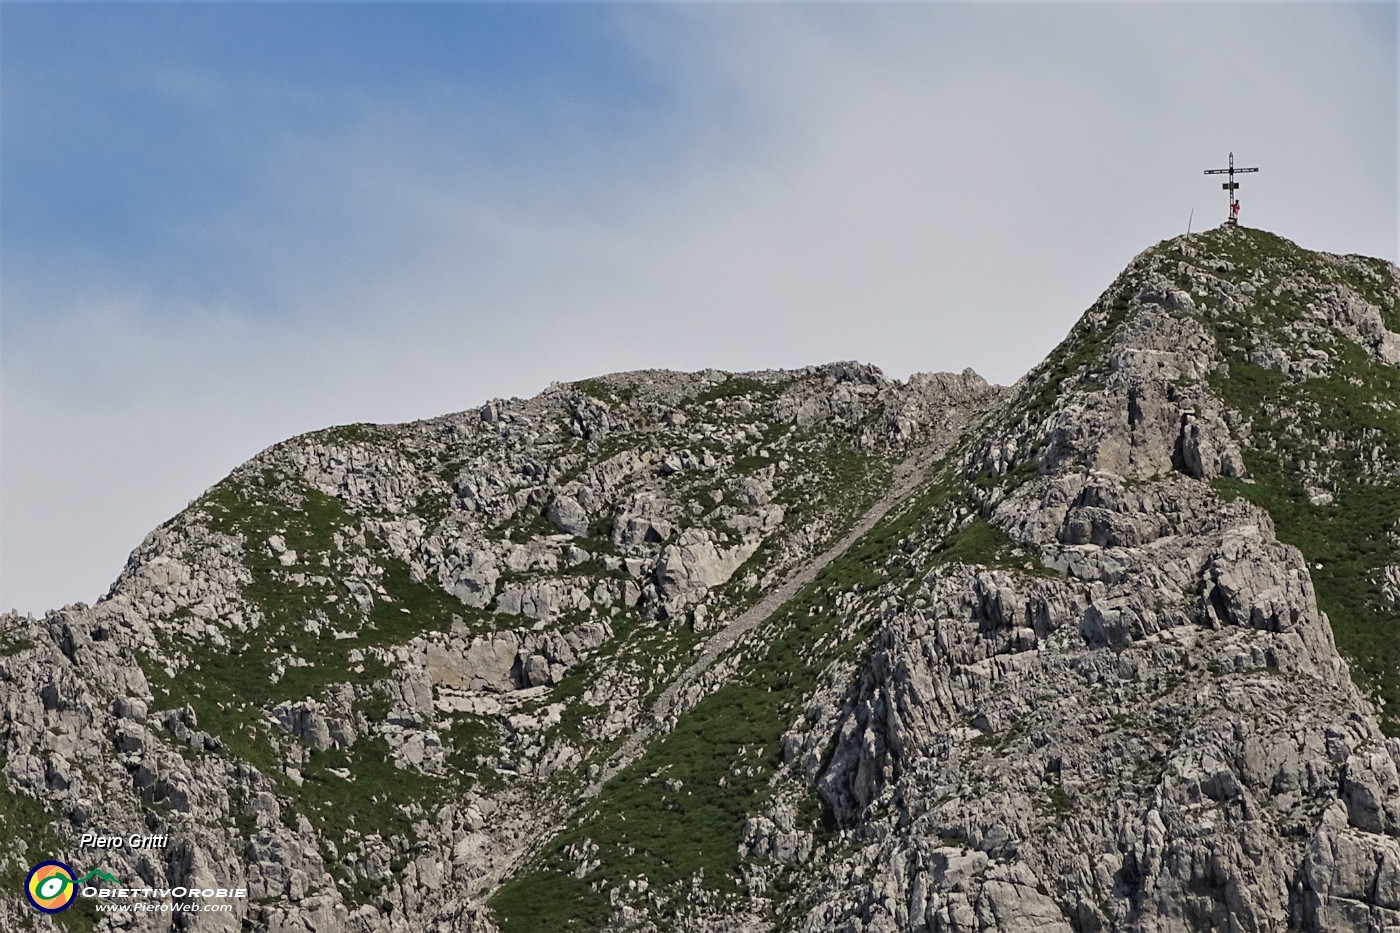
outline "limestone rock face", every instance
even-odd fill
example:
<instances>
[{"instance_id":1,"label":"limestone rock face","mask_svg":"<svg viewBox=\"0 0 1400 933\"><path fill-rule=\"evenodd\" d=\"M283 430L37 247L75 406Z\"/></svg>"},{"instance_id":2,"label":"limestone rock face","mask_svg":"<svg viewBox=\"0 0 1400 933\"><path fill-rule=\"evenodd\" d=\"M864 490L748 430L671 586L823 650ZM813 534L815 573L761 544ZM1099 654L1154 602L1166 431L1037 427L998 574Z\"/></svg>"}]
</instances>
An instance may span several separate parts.
<instances>
[{"instance_id":1,"label":"limestone rock face","mask_svg":"<svg viewBox=\"0 0 1400 933\"><path fill-rule=\"evenodd\" d=\"M1145 254L1081 324L1085 341L1112 329L1099 356L1082 356L1078 372L1055 371L1054 398L1040 416L1044 436L1014 407L967 458L972 468L1027 479L981 486L984 515L1009 535L994 569L956 564L929 573L912 595L881 612L869 659L848 691L820 694L783 741L784 757L819 792L850 846L818 871L799 930L1123 929L1380 930L1400 922L1395 893L1400 741L1386 737L1347 673L1315 591L1303 555L1279 540L1271 516L1243 499L1222 500L1215 478L1248 479L1246 413L1232 411L1213 384L1231 365L1162 253ZM1340 335L1391 366L1385 341L1355 322L1380 320L1351 306L1355 295L1325 305ZM1382 446L1378 452L1393 477L1400 446ZM1239 292L1206 291L1223 305ZM1391 268L1389 305L1399 295ZM1020 398L1038 389L1034 372ZM1345 348L1315 359L1346 359Z\"/></svg>"},{"instance_id":2,"label":"limestone rock face","mask_svg":"<svg viewBox=\"0 0 1400 933\"><path fill-rule=\"evenodd\" d=\"M259 454L142 542L104 598L34 617L0 615L0 869L15 878L46 857L95 866L81 834L167 836L165 849L104 849L100 868L148 886L247 887L227 912L92 914L97 930L432 931L567 929L957 933L1400 929L1400 663L1400 518L1398 271L1374 260L1316 254L1242 227L1168 241L1138 256L1048 359L1008 390L966 371L890 380L870 364L838 363L784 372L619 373L408 425L349 425L294 438ZM0 930L46 929L35 911L0 898Z\"/></svg>"},{"instance_id":3,"label":"limestone rock face","mask_svg":"<svg viewBox=\"0 0 1400 933\"><path fill-rule=\"evenodd\" d=\"M547 518L559 531L575 536L588 534L590 517L577 498L566 495L560 495L553 500L546 514Z\"/></svg>"},{"instance_id":4,"label":"limestone rock face","mask_svg":"<svg viewBox=\"0 0 1400 933\"><path fill-rule=\"evenodd\" d=\"M1382 572L1381 594L1387 605L1396 609L1400 609L1400 565L1387 565Z\"/></svg>"},{"instance_id":5,"label":"limestone rock face","mask_svg":"<svg viewBox=\"0 0 1400 933\"><path fill-rule=\"evenodd\" d=\"M717 545L705 531L690 528L674 542L663 549L655 567L654 576L658 594L663 600L680 605L695 601L713 588L727 582L736 570L756 551L761 539L754 539L725 549Z\"/></svg>"},{"instance_id":6,"label":"limestone rock face","mask_svg":"<svg viewBox=\"0 0 1400 933\"><path fill-rule=\"evenodd\" d=\"M296 438L260 454L142 542L106 598L36 618L3 617L4 792L25 803L0 818L6 871L23 871L38 853L87 863L76 847L81 831L163 833L172 840L166 853L112 850L106 871L157 885L245 885L250 893L225 916L179 929L356 930L489 929L481 899L573 804L566 784L587 774L598 753L644 718L646 699L691 661L674 632L721 628L836 537L889 483L888 466L918 440L948 439L1004 392L969 374L905 386L860 363L747 374L642 372L554 387L535 400L497 400L465 413L403 426L351 425ZM853 468L854 489L834 489L818 468L835 456ZM169 912L123 916L124 929L172 929ZM0 910L0 928L24 929L32 918L9 901ZM799 518L774 501L779 487L805 502Z\"/></svg>"}]
</instances>

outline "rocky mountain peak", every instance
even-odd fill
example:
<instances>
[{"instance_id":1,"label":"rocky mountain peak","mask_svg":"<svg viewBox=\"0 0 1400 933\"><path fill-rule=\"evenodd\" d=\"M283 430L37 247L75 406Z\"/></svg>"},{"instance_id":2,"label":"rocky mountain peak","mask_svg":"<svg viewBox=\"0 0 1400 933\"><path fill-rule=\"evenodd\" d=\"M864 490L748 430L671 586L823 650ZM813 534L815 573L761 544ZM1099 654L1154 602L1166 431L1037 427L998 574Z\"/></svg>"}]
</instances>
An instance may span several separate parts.
<instances>
[{"instance_id":1,"label":"rocky mountain peak","mask_svg":"<svg viewBox=\"0 0 1400 933\"><path fill-rule=\"evenodd\" d=\"M239 884L250 892L227 912L181 916L179 929L340 930L742 929L831 930L1384 929L1400 916L1400 698L1400 272L1380 261L1310 252L1265 232L1232 227L1162 242L1136 257L1045 361L1008 389L966 372L891 380L870 364L843 362L779 372L616 373L407 425L346 425L297 437L262 451L145 539L99 603L2 621L4 870L16 886L39 855L87 863L82 833L162 833L169 851L111 850L104 868L154 885ZM171 914L106 916L82 899L56 921L71 928L173 929ZM0 927L37 930L37 913L4 902Z\"/></svg>"}]
</instances>

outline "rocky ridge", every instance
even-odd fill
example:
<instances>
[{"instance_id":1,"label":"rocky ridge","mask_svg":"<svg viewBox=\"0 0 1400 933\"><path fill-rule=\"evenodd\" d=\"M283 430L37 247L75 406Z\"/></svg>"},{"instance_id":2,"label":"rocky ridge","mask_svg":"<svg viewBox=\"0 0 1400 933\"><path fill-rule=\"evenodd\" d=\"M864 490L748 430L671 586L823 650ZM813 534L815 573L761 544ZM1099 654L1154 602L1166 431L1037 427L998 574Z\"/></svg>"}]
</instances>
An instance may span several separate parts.
<instances>
[{"instance_id":1,"label":"rocky ridge","mask_svg":"<svg viewBox=\"0 0 1400 933\"><path fill-rule=\"evenodd\" d=\"M4 616L0 636L8 879L44 855L76 859L79 832L169 832L170 850L112 852L109 870L152 883L247 883L251 897L230 914L127 915L124 928L315 930L618 929L978 930L1381 929L1400 924L1400 744L1394 737L1400 586L1400 276L1383 262L1307 252L1262 232L1230 228L1166 242L1139 255L1043 364L1008 391L963 372L893 381L859 363L750 374L640 372L610 376L411 425L336 427L264 451L147 538L104 600L35 618ZM39 928L36 913L4 902L0 927ZM81 905L56 919L74 930L112 922Z\"/></svg>"}]
</instances>

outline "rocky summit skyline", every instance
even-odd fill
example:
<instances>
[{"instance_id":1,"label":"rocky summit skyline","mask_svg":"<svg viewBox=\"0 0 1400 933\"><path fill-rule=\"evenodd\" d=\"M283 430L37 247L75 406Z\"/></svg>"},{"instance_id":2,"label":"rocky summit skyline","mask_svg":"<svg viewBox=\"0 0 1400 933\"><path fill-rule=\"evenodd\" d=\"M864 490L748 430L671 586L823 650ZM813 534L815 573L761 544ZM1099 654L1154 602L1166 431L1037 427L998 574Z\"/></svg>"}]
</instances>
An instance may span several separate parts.
<instances>
[{"instance_id":1,"label":"rocky summit skyline","mask_svg":"<svg viewBox=\"0 0 1400 933\"><path fill-rule=\"evenodd\" d=\"M0 45L0 436L0 611L41 612L105 593L135 543L258 450L311 430L352 422L403 423L614 371L798 369L832 359L874 362L890 377L971 367L989 381L1011 384L1038 363L1142 246L1226 219L1227 199L1210 167L1261 166L1240 189L1244 221L1317 249L1400 260L1396 4L534 4L36 3L4 3Z\"/></svg>"},{"instance_id":2,"label":"rocky summit skyline","mask_svg":"<svg viewBox=\"0 0 1400 933\"><path fill-rule=\"evenodd\" d=\"M1382 260L1310 252L1265 231L1225 227L1160 243L1136 256L1043 362L1009 388L967 371L894 379L855 361L751 373L640 371L601 376L411 424L352 424L294 437L259 453L145 538L103 600L44 614L0 616L0 929L162 931L919 931L1387 930L1400 922L1400 269Z\"/></svg>"}]
</instances>

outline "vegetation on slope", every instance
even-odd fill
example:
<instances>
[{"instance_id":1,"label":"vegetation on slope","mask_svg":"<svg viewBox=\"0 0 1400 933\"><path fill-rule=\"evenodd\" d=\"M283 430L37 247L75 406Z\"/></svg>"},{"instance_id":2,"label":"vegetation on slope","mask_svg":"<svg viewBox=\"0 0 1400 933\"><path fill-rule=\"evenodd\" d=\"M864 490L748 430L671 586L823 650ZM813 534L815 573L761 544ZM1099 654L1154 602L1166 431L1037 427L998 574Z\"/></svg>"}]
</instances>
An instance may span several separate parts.
<instances>
[{"instance_id":1,"label":"vegetation on slope","mask_svg":"<svg viewBox=\"0 0 1400 933\"><path fill-rule=\"evenodd\" d=\"M220 647L201 635L168 634L165 655L186 658L188 666L173 675L152 658L143 665L161 707L193 709L200 728L219 738L222 752L253 764L284 791L284 819L301 812L338 848L353 847L355 837L373 834L409 836L412 822L401 807L405 800L426 811L447 792L460 793L472 785L457 772L448 783L397 767L382 742L361 739L349 748L306 752L305 783L296 788L285 776L281 749L291 739L274 731L266 712L280 702L325 697L348 682L358 684L357 707L381 720L385 712L371 685L388 671L373 649L404 643L421 631L447 631L455 617L468 616L479 626L495 625L485 613L475 613L438 589L414 581L406 565L389 554L336 499L269 469L250 477L226 479L196 503L215 530L244 538L242 561L252 578L241 588L244 599L261 614L261 625L245 630L223 629L227 643ZM361 611L350 592L352 561L371 554L382 573L375 582L382 589L369 612ZM280 535L298 557L299 579L291 576L266 544L272 535ZM371 892L363 883L347 892L353 901L364 901ZM327 859L333 873L349 882L338 859ZM354 783L333 773L337 767L350 770ZM187 610L177 610L177 621L191 619ZM354 638L335 637L337 631L356 633Z\"/></svg>"},{"instance_id":2,"label":"vegetation on slope","mask_svg":"<svg viewBox=\"0 0 1400 933\"><path fill-rule=\"evenodd\" d=\"M773 775L782 766L779 740L832 665L866 645L875 614L860 610L913 583L929 568L914 564L907 549L911 535L925 534L950 517L960 489L949 456L932 481L835 560L755 632L750 651L735 676L682 717L674 731L655 741L638 760L622 771L539 854L531 865L501 887L489 903L503 932L592 930L604 927L612 916L609 892L644 879L663 929L674 923L687 885L698 884L716 898L743 897L740 847L745 821L769 803ZM955 557L972 560L1000 556L1003 540L979 528L960 540ZM821 805L814 797L804 810L808 829L825 832Z\"/></svg>"},{"instance_id":3,"label":"vegetation on slope","mask_svg":"<svg viewBox=\"0 0 1400 933\"><path fill-rule=\"evenodd\" d=\"M395 662L387 650L426 632L447 632L461 619L473 633L534 627L534 620L470 608L433 585L423 583L375 537L376 520L392 517L325 494L280 467L240 470L191 506L199 523L243 542L238 559L249 575L239 593L255 614L255 627L229 619L212 620L226 643L212 642L205 619L180 606L162 627L162 657L142 659L160 708L190 708L200 728L219 738L218 748L191 754L221 754L249 762L277 785L285 823L305 815L330 844L326 860L352 903L373 900L378 885L346 869L346 856L365 835L400 836L399 851L413 843L414 823L441 801L460 800L469 789L496 790L506 778L494 770L509 717L458 714L435 725L448 749L446 775L429 775L403 767L383 741L363 734L347 748L306 749L271 723L269 711L279 703L313 697L345 717L343 689L350 684L358 724L383 722L389 710L382 686ZM767 412L796 380L733 377L680 402L685 417L660 417L668 409L646 399L646 388L609 378L576 384L579 397L615 406L604 431L579 437L567 420L529 442L524 489L548 477L554 487L628 449L689 448L732 461L734 475L785 475L778 500L786 513L776 539L803 536L811 547L840 534L889 486L889 454L853 445L855 433L871 425L876 413L838 433L790 425ZM590 739L591 723L609 710L581 702L600 666L636 673L652 696L691 658L704 630L686 619L649 620L616 606L607 620L614 635L595 655L569 671L546 697L523 701L517 711L528 715L567 701L566 710L544 739L581 748L586 763L604 757L615 744ZM352 425L307 435L309 444L370 448L364 459L395 458L428 477L413 511L433 529L461 520L456 485L469 455L498 443L490 432L464 438L444 428L445 445L428 432L370 425ZM689 511L685 522L739 540L721 516L750 508L713 471L687 470L664 477L666 495ZM591 557L560 571L534 569L502 571L497 586L564 574L595 580L626 579L606 515L571 543ZM792 556L766 546L706 601L711 616L742 611ZM522 543L558 535L536 497L483 529L490 537ZM583 779L581 768L561 770L529 790L543 794L571 794ZM564 627L584 620L566 615L555 622Z\"/></svg>"},{"instance_id":4,"label":"vegetation on slope","mask_svg":"<svg viewBox=\"0 0 1400 933\"><path fill-rule=\"evenodd\" d=\"M1254 289L1246 305L1225 310L1207 294L1202 320L1212 330L1230 367L1213 385L1228 405L1249 419L1250 431L1242 446L1251 482L1222 478L1218 484L1226 494L1243 496L1271 513L1281 539L1299 548L1307 559L1320 607L1327 613L1338 645L1359 685L1382 705L1382 727L1389 735L1400 735L1400 612L1382 600L1381 575L1386 566L1400 563L1400 371L1376 359L1337 331L1313 325L1318 304L1348 291L1378 307L1391 330L1400 326L1395 284L1384 263L1352 257L1341 259L1312 253L1268 232L1240 229L1202 234L1202 254L1224 256L1233 268L1207 262L1204 269L1232 284ZM1311 349L1325 351L1328 365L1303 379L1250 360L1272 346L1290 355ZM1305 283L1300 291L1279 287L1289 281Z\"/></svg>"}]
</instances>

